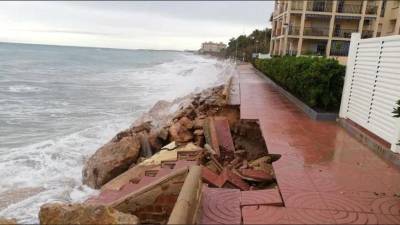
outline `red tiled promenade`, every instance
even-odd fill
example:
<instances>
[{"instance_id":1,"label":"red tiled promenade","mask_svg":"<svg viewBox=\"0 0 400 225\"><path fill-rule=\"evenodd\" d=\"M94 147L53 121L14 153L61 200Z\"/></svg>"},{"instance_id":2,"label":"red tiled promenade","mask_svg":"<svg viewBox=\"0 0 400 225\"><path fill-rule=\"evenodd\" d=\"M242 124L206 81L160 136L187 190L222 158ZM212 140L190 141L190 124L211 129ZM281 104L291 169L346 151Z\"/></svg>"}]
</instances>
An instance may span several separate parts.
<instances>
[{"instance_id":1,"label":"red tiled promenade","mask_svg":"<svg viewBox=\"0 0 400 225\"><path fill-rule=\"evenodd\" d=\"M394 195L400 193L400 172L383 161L370 150L349 135L334 122L323 122L311 120L285 97L275 90L273 86L256 74L251 65L242 65L238 67L240 81L241 119L258 119L268 148L269 153L281 154L282 158L273 164L284 206L256 205L241 207L242 218L243 224L280 224L285 223L310 224L400 224L400 198Z\"/></svg>"}]
</instances>

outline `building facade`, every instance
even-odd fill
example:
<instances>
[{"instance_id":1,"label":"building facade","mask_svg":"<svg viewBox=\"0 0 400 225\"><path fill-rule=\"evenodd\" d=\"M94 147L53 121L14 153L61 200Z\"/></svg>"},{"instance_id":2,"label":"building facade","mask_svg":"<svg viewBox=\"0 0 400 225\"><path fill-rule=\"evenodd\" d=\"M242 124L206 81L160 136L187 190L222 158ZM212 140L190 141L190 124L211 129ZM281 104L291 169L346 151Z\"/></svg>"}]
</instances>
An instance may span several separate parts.
<instances>
[{"instance_id":1,"label":"building facade","mask_svg":"<svg viewBox=\"0 0 400 225\"><path fill-rule=\"evenodd\" d=\"M225 49L226 47L227 46L223 43L222 42L218 43L210 42L205 42L201 44L203 45L199 51L201 53L220 53L222 49Z\"/></svg>"},{"instance_id":2,"label":"building facade","mask_svg":"<svg viewBox=\"0 0 400 225\"><path fill-rule=\"evenodd\" d=\"M351 33L356 32L360 33L362 38L368 38L388 35L399 34L400 19L399 1L385 0L292 0L294 1L275 0L275 9L271 18L272 27L270 47L270 51L271 55L317 55L340 58L347 56L350 42Z\"/></svg>"}]
</instances>

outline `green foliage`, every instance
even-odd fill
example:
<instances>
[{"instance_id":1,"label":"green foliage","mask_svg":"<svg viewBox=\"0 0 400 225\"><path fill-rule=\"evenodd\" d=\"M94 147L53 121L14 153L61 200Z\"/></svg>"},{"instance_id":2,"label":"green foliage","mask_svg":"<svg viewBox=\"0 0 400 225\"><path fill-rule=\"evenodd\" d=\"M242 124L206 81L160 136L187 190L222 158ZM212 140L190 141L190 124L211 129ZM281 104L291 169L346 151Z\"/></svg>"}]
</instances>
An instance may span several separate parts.
<instances>
[{"instance_id":1,"label":"green foliage","mask_svg":"<svg viewBox=\"0 0 400 225\"><path fill-rule=\"evenodd\" d=\"M271 29L266 28L265 30L261 30L255 29L251 34L247 36L245 35L241 35L236 38L232 38L230 39L225 53L226 57L235 57L237 52L238 59L244 58L245 61L251 61L251 54L256 52L261 53L269 53L269 48L271 33Z\"/></svg>"},{"instance_id":2,"label":"green foliage","mask_svg":"<svg viewBox=\"0 0 400 225\"><path fill-rule=\"evenodd\" d=\"M269 77L282 87L311 107L317 109L328 111L338 111L340 105L345 72L345 66L339 64L337 60L320 57L304 57L287 56L283 57L274 57L271 59L257 59L254 64L257 69L258 69Z\"/></svg>"}]
</instances>

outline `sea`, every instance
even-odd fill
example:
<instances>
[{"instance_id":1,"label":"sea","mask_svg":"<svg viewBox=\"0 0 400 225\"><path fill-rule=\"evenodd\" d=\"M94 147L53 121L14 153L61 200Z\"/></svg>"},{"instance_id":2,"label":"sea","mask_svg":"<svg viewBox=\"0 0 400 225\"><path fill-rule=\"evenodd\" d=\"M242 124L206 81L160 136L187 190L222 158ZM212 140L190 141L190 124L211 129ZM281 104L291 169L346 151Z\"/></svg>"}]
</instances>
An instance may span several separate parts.
<instances>
[{"instance_id":1,"label":"sea","mask_svg":"<svg viewBox=\"0 0 400 225\"><path fill-rule=\"evenodd\" d=\"M22 44L0 43L0 217L15 218L21 223L38 223L38 212L42 204L52 202L82 202L89 196L98 192L82 184L82 168L86 159L92 155L96 150L111 139L118 131L128 128L132 122L159 100L170 100L209 87L222 84L234 68L233 64L227 61L186 52L146 50L133 50Z\"/></svg>"}]
</instances>

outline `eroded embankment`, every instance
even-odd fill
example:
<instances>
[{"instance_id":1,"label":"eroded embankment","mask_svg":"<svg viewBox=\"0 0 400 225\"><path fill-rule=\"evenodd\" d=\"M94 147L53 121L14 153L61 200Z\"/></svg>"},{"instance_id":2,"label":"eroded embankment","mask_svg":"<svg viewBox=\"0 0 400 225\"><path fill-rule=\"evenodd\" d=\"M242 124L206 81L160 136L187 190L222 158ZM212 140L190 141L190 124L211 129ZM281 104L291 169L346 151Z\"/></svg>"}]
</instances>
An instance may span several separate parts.
<instances>
[{"instance_id":1,"label":"eroded embankment","mask_svg":"<svg viewBox=\"0 0 400 225\"><path fill-rule=\"evenodd\" d=\"M70 204L50 203L42 206L39 215L40 223L45 224L84 223L105 223L116 224L149 223L164 224L169 221L190 223L201 220L201 209L202 181L210 188L229 188L242 190L250 190L272 188L276 186L271 163L279 157L268 153L257 122L240 120L239 106L228 104L230 80L226 85L207 89L201 92L177 99L172 102L160 101L147 113L135 122L132 127L119 133L110 141L102 147L87 161L83 170L83 183L100 190L100 195L92 197L82 204Z\"/></svg>"}]
</instances>

